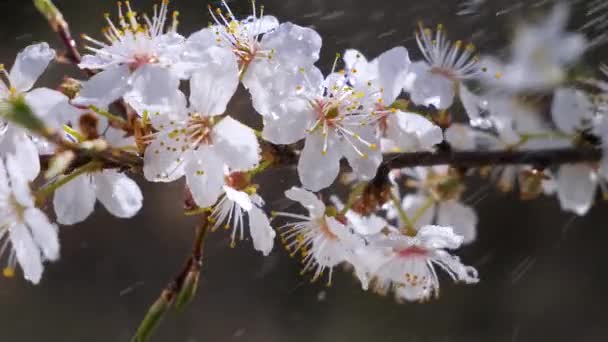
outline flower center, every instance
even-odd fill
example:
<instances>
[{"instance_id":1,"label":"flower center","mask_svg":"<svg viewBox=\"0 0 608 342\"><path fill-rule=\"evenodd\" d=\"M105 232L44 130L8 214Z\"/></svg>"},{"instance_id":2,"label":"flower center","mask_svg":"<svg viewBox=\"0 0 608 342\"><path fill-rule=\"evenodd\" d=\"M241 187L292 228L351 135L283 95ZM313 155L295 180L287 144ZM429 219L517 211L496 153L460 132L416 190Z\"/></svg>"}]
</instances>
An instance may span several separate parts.
<instances>
[{"instance_id":1,"label":"flower center","mask_svg":"<svg viewBox=\"0 0 608 342\"><path fill-rule=\"evenodd\" d=\"M322 218L319 223L319 229L320 231L323 235L325 237L329 240L337 240L339 239L330 229L325 219L326 218Z\"/></svg>"},{"instance_id":2,"label":"flower center","mask_svg":"<svg viewBox=\"0 0 608 342\"><path fill-rule=\"evenodd\" d=\"M155 64L159 62L159 60L157 56L153 54L135 54L137 55L133 56L133 61L129 64L129 68L131 72L135 71L136 70L140 67L149 64Z\"/></svg>"},{"instance_id":3,"label":"flower center","mask_svg":"<svg viewBox=\"0 0 608 342\"><path fill-rule=\"evenodd\" d=\"M418 246L411 246L399 251L397 253L399 257L412 257L423 256L427 256L428 252L427 250Z\"/></svg>"}]
</instances>

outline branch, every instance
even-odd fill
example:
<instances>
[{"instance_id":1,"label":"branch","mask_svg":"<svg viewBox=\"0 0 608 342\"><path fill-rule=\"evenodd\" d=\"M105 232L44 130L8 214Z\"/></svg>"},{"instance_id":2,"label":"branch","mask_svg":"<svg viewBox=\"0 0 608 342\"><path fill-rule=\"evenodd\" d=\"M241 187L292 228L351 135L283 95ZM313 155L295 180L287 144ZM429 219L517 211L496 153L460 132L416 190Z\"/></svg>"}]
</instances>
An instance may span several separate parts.
<instances>
[{"instance_id":1,"label":"branch","mask_svg":"<svg viewBox=\"0 0 608 342\"><path fill-rule=\"evenodd\" d=\"M472 167L507 165L530 165L541 168L545 168L552 165L556 165L576 163L597 162L601 160L602 156L602 148L567 148L532 150L510 150L488 151L459 151L417 152L409 153L391 154L385 155L384 163L389 169L422 166L449 165L455 167L467 168Z\"/></svg>"},{"instance_id":2,"label":"branch","mask_svg":"<svg viewBox=\"0 0 608 342\"><path fill-rule=\"evenodd\" d=\"M205 238L209 228L209 212L202 213L201 222L197 228L195 235L195 239L191 253L180 272L174 278L161 293L159 297L149 309L137 330L132 340L134 342L142 342L147 341L170 308L174 306L179 309L192 300L196 292L198 286L198 282L203 261L203 250Z\"/></svg>"}]
</instances>

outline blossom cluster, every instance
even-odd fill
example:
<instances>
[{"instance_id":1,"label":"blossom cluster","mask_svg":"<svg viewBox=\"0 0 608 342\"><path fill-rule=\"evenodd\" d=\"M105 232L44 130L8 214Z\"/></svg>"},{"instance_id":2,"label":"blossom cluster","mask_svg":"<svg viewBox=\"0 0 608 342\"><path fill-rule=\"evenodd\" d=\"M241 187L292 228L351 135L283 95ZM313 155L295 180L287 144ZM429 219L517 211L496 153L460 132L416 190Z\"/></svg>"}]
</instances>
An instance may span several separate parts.
<instances>
[{"instance_id":1,"label":"blossom cluster","mask_svg":"<svg viewBox=\"0 0 608 342\"><path fill-rule=\"evenodd\" d=\"M453 251L476 240L478 219L474 208L462 202L466 177L478 171L507 192L518 185L523 199L556 194L563 209L583 216L592 206L598 188L604 190L608 172L607 162L560 165L526 165L464 169L451 164L386 170L386 154L451 151L507 151L597 147L608 140L608 82L571 74L589 46L583 34L567 32L568 8L562 4L555 5L544 19L519 27L508 59L478 54L473 44L449 40L445 27L427 28L420 22L415 35L419 60L412 60L406 46L396 46L372 59L351 48L338 55L326 76L317 66L323 39L314 29L278 20L253 3L251 16L238 17L223 0L219 8L208 7L213 23L187 37L178 32L178 13L170 14L168 0L163 0L150 16L136 13L129 2L118 3L118 16L107 15L102 39L84 35L88 52L77 65L91 76L85 80L66 79L58 90L32 87L57 55L46 42L24 48L0 84L0 99L4 113L22 103L44 124L43 132L23 125L24 118L3 115L0 139L1 253L9 256L3 275L14 276L17 262L30 282L39 283L45 262L59 259L58 228L41 209L52 196L53 215L59 225L72 225L88 219L98 201L116 218L132 218L143 206L142 191L126 173L141 171L146 181L166 183L186 179L189 213L208 213L206 219L213 228L229 228L232 244L249 236L255 249L266 255L272 252L277 236L291 255L302 256L303 272L311 271L313 281L326 274L330 284L334 267L348 264L365 289L394 294L399 301L423 301L439 294L438 267L454 280L470 284L480 281L476 269L462 263ZM299 186L285 190L285 197L301 204L308 213L276 212L266 206L254 177L279 162L287 149L295 156ZM229 103L240 86L248 91L262 128L249 127L228 111ZM143 161L141 169L95 158L97 152L126 153ZM350 194L346 200L330 193L332 187L347 186ZM47 139L53 131L65 145ZM84 163L76 152L89 151Z\"/></svg>"}]
</instances>

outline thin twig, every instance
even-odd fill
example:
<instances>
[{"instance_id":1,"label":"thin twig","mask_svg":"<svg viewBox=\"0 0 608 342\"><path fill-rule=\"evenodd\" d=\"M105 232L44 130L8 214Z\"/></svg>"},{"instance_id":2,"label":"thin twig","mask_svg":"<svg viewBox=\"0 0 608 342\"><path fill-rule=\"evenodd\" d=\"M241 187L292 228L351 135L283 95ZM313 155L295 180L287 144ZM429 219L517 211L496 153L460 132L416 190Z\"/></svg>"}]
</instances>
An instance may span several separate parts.
<instances>
[{"instance_id":1,"label":"thin twig","mask_svg":"<svg viewBox=\"0 0 608 342\"><path fill-rule=\"evenodd\" d=\"M570 164L575 163L591 163L600 161L602 157L602 148L558 148L556 149L524 150L475 151L457 151L420 152L393 154L385 155L384 164L390 169L423 166L448 165L455 167L464 168L488 166L509 165L531 165L535 167L544 168L554 165Z\"/></svg>"},{"instance_id":2,"label":"thin twig","mask_svg":"<svg viewBox=\"0 0 608 342\"><path fill-rule=\"evenodd\" d=\"M179 309L193 298L198 284L198 280L203 261L204 242L210 225L208 212L204 212L201 217L201 222L197 227L193 247L189 256L181 270L174 278L163 290L160 295L150 308L141 323L132 341L137 342L143 342L148 340L154 330L171 307L175 306Z\"/></svg>"}]
</instances>

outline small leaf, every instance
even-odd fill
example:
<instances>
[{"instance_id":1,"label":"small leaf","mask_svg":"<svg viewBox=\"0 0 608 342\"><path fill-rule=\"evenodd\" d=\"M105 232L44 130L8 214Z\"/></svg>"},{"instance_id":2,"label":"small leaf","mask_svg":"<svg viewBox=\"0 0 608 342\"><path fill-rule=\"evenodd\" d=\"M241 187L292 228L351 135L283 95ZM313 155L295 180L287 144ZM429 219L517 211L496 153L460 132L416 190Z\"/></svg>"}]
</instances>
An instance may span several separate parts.
<instances>
[{"instance_id":1,"label":"small leaf","mask_svg":"<svg viewBox=\"0 0 608 342\"><path fill-rule=\"evenodd\" d=\"M193 270L187 273L182 289L178 295L175 306L177 310L182 310L187 304L191 302L196 295L197 290L200 276L200 270Z\"/></svg>"}]
</instances>

